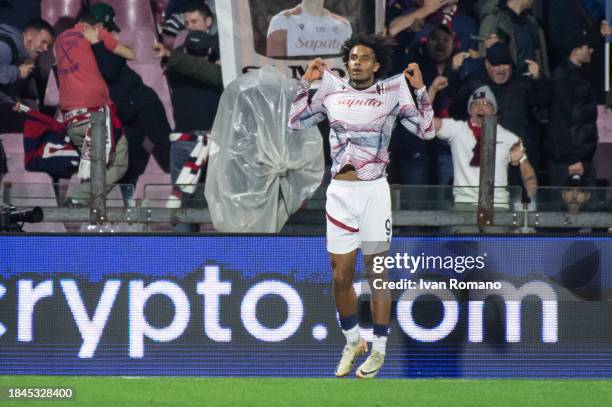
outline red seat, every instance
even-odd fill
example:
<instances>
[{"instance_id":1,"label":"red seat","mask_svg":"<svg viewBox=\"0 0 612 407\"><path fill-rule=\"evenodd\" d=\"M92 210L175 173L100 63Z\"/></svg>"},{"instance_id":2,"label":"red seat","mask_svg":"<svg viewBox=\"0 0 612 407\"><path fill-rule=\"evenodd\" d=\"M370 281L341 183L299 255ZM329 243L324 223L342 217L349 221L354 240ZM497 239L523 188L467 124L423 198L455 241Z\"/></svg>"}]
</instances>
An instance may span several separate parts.
<instances>
[{"instance_id":1,"label":"red seat","mask_svg":"<svg viewBox=\"0 0 612 407\"><path fill-rule=\"evenodd\" d=\"M55 27L55 25L61 17L69 17L76 18L80 13L82 5L82 0L41 0L41 17Z\"/></svg>"}]
</instances>

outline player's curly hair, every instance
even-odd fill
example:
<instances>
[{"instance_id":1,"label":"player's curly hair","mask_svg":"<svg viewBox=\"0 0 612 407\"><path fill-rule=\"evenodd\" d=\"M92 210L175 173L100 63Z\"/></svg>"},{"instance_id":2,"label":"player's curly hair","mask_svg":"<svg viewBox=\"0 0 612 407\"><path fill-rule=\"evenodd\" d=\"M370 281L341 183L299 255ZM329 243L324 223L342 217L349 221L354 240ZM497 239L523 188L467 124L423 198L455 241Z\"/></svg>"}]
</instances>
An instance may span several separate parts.
<instances>
[{"instance_id":1,"label":"player's curly hair","mask_svg":"<svg viewBox=\"0 0 612 407\"><path fill-rule=\"evenodd\" d=\"M396 44L395 40L391 37L380 34L353 34L349 39L344 42L341 48L341 55L345 66L348 66L349 56L351 49L358 45L363 45L373 49L377 62L381 65L377 72L375 72L375 76L377 79L386 76L392 67L392 57L393 49Z\"/></svg>"}]
</instances>

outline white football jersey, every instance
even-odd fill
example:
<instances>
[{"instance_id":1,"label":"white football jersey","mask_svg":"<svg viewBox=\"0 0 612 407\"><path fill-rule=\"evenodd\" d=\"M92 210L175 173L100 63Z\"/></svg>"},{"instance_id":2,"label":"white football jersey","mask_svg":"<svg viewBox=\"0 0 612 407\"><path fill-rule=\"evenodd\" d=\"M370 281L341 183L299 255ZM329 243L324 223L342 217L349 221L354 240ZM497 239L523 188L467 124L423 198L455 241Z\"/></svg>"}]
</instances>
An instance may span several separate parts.
<instances>
[{"instance_id":1,"label":"white football jersey","mask_svg":"<svg viewBox=\"0 0 612 407\"><path fill-rule=\"evenodd\" d=\"M286 56L306 56L335 55L339 54L342 43L352 36L352 29L348 20L327 11L323 16L318 16L310 15L300 7L297 7L295 12L283 11L274 16L270 22L267 35L279 30L285 30L287 33L287 45Z\"/></svg>"},{"instance_id":2,"label":"white football jersey","mask_svg":"<svg viewBox=\"0 0 612 407\"><path fill-rule=\"evenodd\" d=\"M356 169L358 178L362 180L371 180L384 177L387 164L389 160L388 149L392 131L397 119L412 133L423 139L432 139L435 135L433 123L433 110L429 101L425 86L415 91L416 103L413 99L403 74L399 74L387 79L377 81L367 89L358 90L351 87L347 80L339 77L330 70L325 70L319 88L309 102L310 82L303 80L299 82L298 90L290 110L288 127L298 129L312 127L327 117L330 127L329 135L333 177L346 165L351 165Z\"/></svg>"}]
</instances>

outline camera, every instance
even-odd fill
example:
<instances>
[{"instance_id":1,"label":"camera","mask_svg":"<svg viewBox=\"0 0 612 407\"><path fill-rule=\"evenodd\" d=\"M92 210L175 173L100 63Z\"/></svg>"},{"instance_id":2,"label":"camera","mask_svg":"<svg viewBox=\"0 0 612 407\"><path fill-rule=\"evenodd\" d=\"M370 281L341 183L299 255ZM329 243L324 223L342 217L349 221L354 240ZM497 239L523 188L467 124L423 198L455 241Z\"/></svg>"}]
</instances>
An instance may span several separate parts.
<instances>
[{"instance_id":1,"label":"camera","mask_svg":"<svg viewBox=\"0 0 612 407\"><path fill-rule=\"evenodd\" d=\"M23 223L37 223L43 221L43 210L39 207L34 207L30 209L21 210L9 205L2 205L0 208L0 232L11 231L21 231Z\"/></svg>"}]
</instances>

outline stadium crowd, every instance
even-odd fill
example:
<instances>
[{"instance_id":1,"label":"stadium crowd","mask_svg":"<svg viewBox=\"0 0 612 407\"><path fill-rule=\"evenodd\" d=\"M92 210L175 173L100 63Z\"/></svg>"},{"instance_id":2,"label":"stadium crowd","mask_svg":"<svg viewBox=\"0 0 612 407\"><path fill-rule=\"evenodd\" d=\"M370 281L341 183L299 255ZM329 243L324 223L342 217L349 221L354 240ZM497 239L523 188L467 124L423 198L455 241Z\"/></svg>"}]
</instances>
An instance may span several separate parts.
<instances>
[{"instance_id":1,"label":"stadium crowd","mask_svg":"<svg viewBox=\"0 0 612 407\"><path fill-rule=\"evenodd\" d=\"M432 142L415 137L403 126L395 126L390 148L389 181L405 185L449 185L474 181L464 169L480 165L469 157L461 157L452 143L452 129L465 122L466 142L477 149L480 132L474 129L473 118L485 115L469 110L478 98L484 106L491 105L500 125L521 140L520 154L506 155L509 183L524 184L526 201L534 194L523 173L523 162L530 163L540 185L586 187L607 186L607 180L597 180L594 159L598 143L597 123L598 105L606 105L604 86L604 43L612 31L606 22L604 0L387 0L386 33L396 40L392 75L401 73L410 62L418 62L437 118L448 125ZM20 103L53 116L56 108L44 105L49 76L59 84L59 108L65 129L56 129L52 150L67 153L45 155L45 146L25 143L26 169L45 172L61 177L78 172L81 179L88 180L88 126L92 111L102 111L109 119L108 167L107 182L134 184L144 172L150 150L161 169L170 174L173 184L193 184L205 178L201 148L214 120L223 86L216 17L204 0L179 0L153 1L159 42L154 43L153 54L162 63L171 93L173 117L168 121L160 96L126 62L139 57L138 52L117 40L116 9L102 2L74 1L80 11L78 19L60 18L53 26L41 18L44 0L0 2L0 91ZM23 127L24 115L16 111L17 106L5 103L0 106L0 133L23 132L25 140L41 133L41 128ZM79 206L87 200L87 182L70 196L67 205ZM172 196L186 205L195 192L175 187ZM7 172L6 159L0 144L0 178ZM75 166L75 147L82 160ZM59 167L72 169L68 173L55 170ZM125 199L131 199L130 192L125 190ZM154 147L147 149L146 137ZM57 136L65 131L69 138Z\"/></svg>"}]
</instances>

